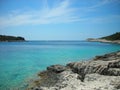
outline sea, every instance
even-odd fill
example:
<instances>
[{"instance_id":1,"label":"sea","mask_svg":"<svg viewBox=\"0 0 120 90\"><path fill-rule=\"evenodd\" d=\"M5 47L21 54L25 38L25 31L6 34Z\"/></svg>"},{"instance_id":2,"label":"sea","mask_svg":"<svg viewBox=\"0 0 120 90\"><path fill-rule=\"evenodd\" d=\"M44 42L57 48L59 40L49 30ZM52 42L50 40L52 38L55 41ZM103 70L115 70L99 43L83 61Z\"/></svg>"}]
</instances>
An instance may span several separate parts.
<instances>
[{"instance_id":1,"label":"sea","mask_svg":"<svg viewBox=\"0 0 120 90\"><path fill-rule=\"evenodd\" d=\"M0 90L25 90L25 88L29 85L27 84L36 78L37 78L37 74L41 71L46 70L46 66L47 67L54 64L59 64L64 65L71 62L80 61L89 60L93 58L97 55L101 55L112 52L120 50L120 45L116 44L104 43L97 42L79 41L26 41L24 42L0 42Z\"/></svg>"}]
</instances>

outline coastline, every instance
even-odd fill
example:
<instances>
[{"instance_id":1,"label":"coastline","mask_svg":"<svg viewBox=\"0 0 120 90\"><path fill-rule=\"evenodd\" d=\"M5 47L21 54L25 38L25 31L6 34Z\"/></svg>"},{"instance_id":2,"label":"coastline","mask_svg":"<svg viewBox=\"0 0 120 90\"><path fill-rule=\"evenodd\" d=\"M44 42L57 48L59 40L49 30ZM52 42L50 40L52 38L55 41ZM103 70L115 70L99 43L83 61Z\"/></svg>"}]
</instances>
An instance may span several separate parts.
<instances>
[{"instance_id":1,"label":"coastline","mask_svg":"<svg viewBox=\"0 0 120 90\"><path fill-rule=\"evenodd\" d=\"M96 42L109 43L116 44L120 44L120 40L112 40L114 41L103 39L99 39L89 38L86 40L92 42Z\"/></svg>"},{"instance_id":2,"label":"coastline","mask_svg":"<svg viewBox=\"0 0 120 90\"><path fill-rule=\"evenodd\" d=\"M1 42L28 42L25 40L13 40L11 41L0 41Z\"/></svg>"},{"instance_id":3,"label":"coastline","mask_svg":"<svg viewBox=\"0 0 120 90\"><path fill-rule=\"evenodd\" d=\"M47 67L47 70L43 71L38 74L38 78L39 76L40 78L30 83L29 84L29 88L28 86L27 90L120 90L120 51L116 51L118 52L115 52L107 54L101 56L97 56L91 60L89 61L75 62L69 63L66 65L65 66L61 65L54 65Z\"/></svg>"}]
</instances>

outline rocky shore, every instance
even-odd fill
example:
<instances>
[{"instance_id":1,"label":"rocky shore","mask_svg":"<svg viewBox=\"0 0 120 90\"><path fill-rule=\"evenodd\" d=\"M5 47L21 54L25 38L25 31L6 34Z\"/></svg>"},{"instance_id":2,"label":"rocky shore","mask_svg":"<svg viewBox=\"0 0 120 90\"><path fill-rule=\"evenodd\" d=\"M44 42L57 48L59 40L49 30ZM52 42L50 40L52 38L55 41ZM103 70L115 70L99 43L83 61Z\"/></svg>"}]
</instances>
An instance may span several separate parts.
<instances>
[{"instance_id":1,"label":"rocky shore","mask_svg":"<svg viewBox=\"0 0 120 90\"><path fill-rule=\"evenodd\" d=\"M120 51L116 51L118 52L115 52L107 54L101 56L97 56L93 59L89 61L75 62L68 63L68 64L64 66L62 65L54 65L47 67L47 70L40 72L38 75L40 78L30 83L28 88L26 89L29 90L120 90Z\"/></svg>"},{"instance_id":2,"label":"rocky shore","mask_svg":"<svg viewBox=\"0 0 120 90\"><path fill-rule=\"evenodd\" d=\"M107 43L111 43L120 44L120 40L112 40L100 39L89 38L88 40L87 38L87 41L96 42L100 42Z\"/></svg>"}]
</instances>

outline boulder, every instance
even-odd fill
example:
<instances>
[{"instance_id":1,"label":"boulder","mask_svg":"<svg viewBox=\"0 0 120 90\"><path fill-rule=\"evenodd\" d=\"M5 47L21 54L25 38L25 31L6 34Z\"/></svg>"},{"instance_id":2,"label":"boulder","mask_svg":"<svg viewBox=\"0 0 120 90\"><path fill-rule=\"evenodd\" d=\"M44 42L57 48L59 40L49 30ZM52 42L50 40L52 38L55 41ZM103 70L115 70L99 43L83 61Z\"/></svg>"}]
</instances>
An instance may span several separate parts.
<instances>
[{"instance_id":1,"label":"boulder","mask_svg":"<svg viewBox=\"0 0 120 90\"><path fill-rule=\"evenodd\" d=\"M108 69L106 76L107 75L112 76L120 76L120 69L116 68L112 68Z\"/></svg>"},{"instance_id":2,"label":"boulder","mask_svg":"<svg viewBox=\"0 0 120 90\"><path fill-rule=\"evenodd\" d=\"M108 65L109 68L120 68L120 60L117 61L113 62L110 62Z\"/></svg>"},{"instance_id":3,"label":"boulder","mask_svg":"<svg viewBox=\"0 0 120 90\"><path fill-rule=\"evenodd\" d=\"M62 71L66 70L66 67L62 65L54 65L47 67L47 70L50 71L57 73L64 72Z\"/></svg>"}]
</instances>

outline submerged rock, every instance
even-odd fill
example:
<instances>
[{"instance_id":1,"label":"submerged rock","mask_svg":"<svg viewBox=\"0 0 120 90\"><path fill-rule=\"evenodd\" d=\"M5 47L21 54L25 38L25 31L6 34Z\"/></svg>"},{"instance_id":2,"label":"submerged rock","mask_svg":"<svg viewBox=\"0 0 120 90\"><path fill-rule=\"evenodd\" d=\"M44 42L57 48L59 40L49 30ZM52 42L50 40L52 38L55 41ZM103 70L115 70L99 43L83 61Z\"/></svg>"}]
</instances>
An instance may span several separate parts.
<instances>
[{"instance_id":1,"label":"submerged rock","mask_svg":"<svg viewBox=\"0 0 120 90\"><path fill-rule=\"evenodd\" d=\"M120 51L112 53L108 54L107 54L100 56L95 57L94 59L90 61L78 62L73 62L69 63L65 66L61 65L54 65L47 67L47 70L41 72L37 75L41 77L40 78L38 81L34 82L34 84L33 86L28 88L28 90L120 90L120 55ZM31 86L30 84L29 86Z\"/></svg>"}]
</instances>

